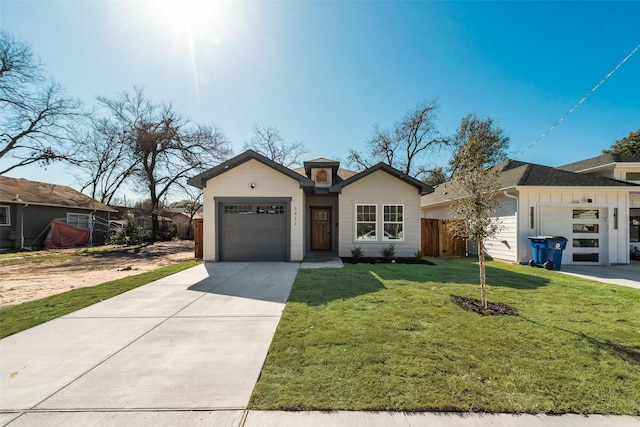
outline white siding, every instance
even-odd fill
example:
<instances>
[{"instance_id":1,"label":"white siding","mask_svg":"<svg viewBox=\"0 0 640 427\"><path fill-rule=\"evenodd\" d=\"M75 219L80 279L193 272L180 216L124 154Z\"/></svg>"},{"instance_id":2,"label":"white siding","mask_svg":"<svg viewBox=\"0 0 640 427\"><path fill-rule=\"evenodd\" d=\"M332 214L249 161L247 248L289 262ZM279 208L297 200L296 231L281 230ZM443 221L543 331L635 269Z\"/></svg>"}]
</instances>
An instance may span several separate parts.
<instances>
[{"instance_id":1,"label":"white siding","mask_svg":"<svg viewBox=\"0 0 640 427\"><path fill-rule=\"evenodd\" d=\"M532 252L527 237L552 232L557 235L569 238L572 234L572 225L569 213L555 219L549 218L540 218L543 214L549 215L549 208L569 212L575 208L598 208L602 213L602 221L600 250L600 264L624 264L629 263L628 226L629 202L628 189L613 189L591 188L580 188L551 189L541 188L537 189L529 188L520 191L520 212L524 213L519 217L520 227L519 242L521 249L519 253L519 261L524 263L532 258ZM569 250L563 257L563 264L573 264ZM530 223L529 212L532 207L534 212L533 229ZM613 217L614 208L617 208L618 217L616 222Z\"/></svg>"},{"instance_id":2,"label":"white siding","mask_svg":"<svg viewBox=\"0 0 640 427\"><path fill-rule=\"evenodd\" d=\"M291 220L290 238L291 236L290 253L291 261L301 261L304 256L303 213L303 193L298 181L291 178L255 160L250 160L207 181L204 191L204 239L203 255L205 261L216 261L220 258L216 252L216 238L215 197L252 197L256 198L281 197L292 197L290 208ZM251 188L251 183L255 184L255 188Z\"/></svg>"},{"instance_id":3,"label":"white siding","mask_svg":"<svg viewBox=\"0 0 640 427\"><path fill-rule=\"evenodd\" d=\"M517 202L514 198L505 198L500 199L499 205L496 211L496 217L500 220L501 228L495 237L486 241L485 246L486 253L491 257L497 259L517 262L518 239L517 224ZM477 253L477 245L475 251Z\"/></svg>"},{"instance_id":4,"label":"white siding","mask_svg":"<svg viewBox=\"0 0 640 427\"><path fill-rule=\"evenodd\" d=\"M555 235L559 235L570 238L573 232L570 212L574 208L598 208L602 213L601 241L600 252L600 262L604 264L629 264L629 206L640 206L640 195L629 195L629 189L624 188L572 187L561 188L555 187L525 187L512 194L518 196L518 204L515 217L507 214L502 217L504 226L498 237L487 245L487 253L494 258L526 263L533 257L528 237L551 232ZM444 219L449 218L448 207L444 206L430 207L424 205L422 217ZM561 209L567 214L553 222L551 218L541 219L544 207ZM571 248L563 257L563 264L572 264ZM503 199L501 206L506 209L510 206L502 204L508 199ZM616 222L613 216L616 208L618 217ZM476 253L476 249L470 246L472 253ZM533 208L533 224L530 215ZM543 213L548 215L550 210ZM503 239L508 244L502 243Z\"/></svg>"},{"instance_id":5,"label":"white siding","mask_svg":"<svg viewBox=\"0 0 640 427\"><path fill-rule=\"evenodd\" d=\"M396 257L412 257L420 247L420 198L417 188L400 180L381 170L378 170L343 188L339 198L339 256L350 257L352 249L356 246L362 247L366 257L379 257L381 249L391 243L395 244ZM380 237L382 228L382 205L404 205L404 241L383 241L379 236L377 241L370 242L355 240L355 208L356 204L374 204L378 206L377 225Z\"/></svg>"}]
</instances>

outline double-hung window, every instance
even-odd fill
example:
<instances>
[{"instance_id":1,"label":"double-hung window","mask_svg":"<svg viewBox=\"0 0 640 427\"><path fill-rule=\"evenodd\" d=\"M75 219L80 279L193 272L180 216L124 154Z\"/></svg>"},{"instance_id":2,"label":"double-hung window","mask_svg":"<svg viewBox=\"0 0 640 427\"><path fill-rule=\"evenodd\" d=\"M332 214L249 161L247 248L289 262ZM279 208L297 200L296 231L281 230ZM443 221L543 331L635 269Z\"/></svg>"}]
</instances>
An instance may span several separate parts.
<instances>
[{"instance_id":1,"label":"double-hung window","mask_svg":"<svg viewBox=\"0 0 640 427\"><path fill-rule=\"evenodd\" d=\"M404 218L403 205L383 205L383 240L403 240Z\"/></svg>"},{"instance_id":2,"label":"double-hung window","mask_svg":"<svg viewBox=\"0 0 640 427\"><path fill-rule=\"evenodd\" d=\"M356 240L377 240L377 205L356 205Z\"/></svg>"},{"instance_id":3,"label":"double-hung window","mask_svg":"<svg viewBox=\"0 0 640 427\"><path fill-rule=\"evenodd\" d=\"M10 220L10 207L5 205L1 206L0 207L0 226L9 226L11 225Z\"/></svg>"},{"instance_id":4,"label":"double-hung window","mask_svg":"<svg viewBox=\"0 0 640 427\"><path fill-rule=\"evenodd\" d=\"M91 215L89 214L71 213L67 213L67 224L81 229L90 229L91 221Z\"/></svg>"}]
</instances>

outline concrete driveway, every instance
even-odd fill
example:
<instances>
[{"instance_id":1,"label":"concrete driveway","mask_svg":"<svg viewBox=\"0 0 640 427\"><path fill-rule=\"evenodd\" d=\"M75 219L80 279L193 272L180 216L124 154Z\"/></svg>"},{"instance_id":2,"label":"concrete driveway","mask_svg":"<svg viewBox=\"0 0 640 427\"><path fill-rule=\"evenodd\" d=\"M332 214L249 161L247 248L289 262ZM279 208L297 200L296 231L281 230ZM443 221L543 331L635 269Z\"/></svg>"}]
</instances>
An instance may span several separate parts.
<instances>
[{"instance_id":1,"label":"concrete driveway","mask_svg":"<svg viewBox=\"0 0 640 427\"><path fill-rule=\"evenodd\" d=\"M561 271L563 273L607 283L632 287L640 289L640 261L636 261L632 260L630 264L605 266L602 265L592 266L563 265Z\"/></svg>"},{"instance_id":2,"label":"concrete driveway","mask_svg":"<svg viewBox=\"0 0 640 427\"><path fill-rule=\"evenodd\" d=\"M122 425L125 420L127 425L239 425L256 382L299 266L294 263L216 263L200 265L4 339L0 341L0 426L10 422L10 426L63 425Z\"/></svg>"}]
</instances>

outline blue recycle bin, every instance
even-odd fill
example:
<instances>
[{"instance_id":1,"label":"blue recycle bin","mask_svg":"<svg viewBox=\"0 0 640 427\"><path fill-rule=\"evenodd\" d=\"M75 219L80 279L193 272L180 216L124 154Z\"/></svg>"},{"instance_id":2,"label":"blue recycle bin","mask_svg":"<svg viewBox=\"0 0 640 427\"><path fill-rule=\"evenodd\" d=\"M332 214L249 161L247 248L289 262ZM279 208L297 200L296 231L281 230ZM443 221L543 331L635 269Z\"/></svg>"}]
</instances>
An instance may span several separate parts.
<instances>
[{"instance_id":1,"label":"blue recycle bin","mask_svg":"<svg viewBox=\"0 0 640 427\"><path fill-rule=\"evenodd\" d=\"M562 259L562 255L568 241L565 237L557 236L538 236L534 237L529 237L530 243L533 250L533 259L529 261L529 266L542 266L547 269L551 270L552 269L557 271L561 269Z\"/></svg>"}]
</instances>

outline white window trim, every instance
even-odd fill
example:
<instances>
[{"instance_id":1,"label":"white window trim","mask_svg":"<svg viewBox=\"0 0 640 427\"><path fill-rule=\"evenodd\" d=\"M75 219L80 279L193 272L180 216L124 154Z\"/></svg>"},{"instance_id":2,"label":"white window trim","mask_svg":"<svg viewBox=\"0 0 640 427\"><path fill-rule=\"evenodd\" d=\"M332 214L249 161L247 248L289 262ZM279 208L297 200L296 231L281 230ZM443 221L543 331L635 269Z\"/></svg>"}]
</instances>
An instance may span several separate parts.
<instances>
[{"instance_id":1,"label":"white window trim","mask_svg":"<svg viewBox=\"0 0 640 427\"><path fill-rule=\"evenodd\" d=\"M6 216L6 223L0 223L0 226L11 226L11 218L10 216L11 210L9 205L0 205L0 209L5 208L6 208L7 213Z\"/></svg>"},{"instance_id":2,"label":"white window trim","mask_svg":"<svg viewBox=\"0 0 640 427\"><path fill-rule=\"evenodd\" d=\"M379 216L378 211L378 205L374 203L359 203L355 205L354 214L354 242L375 242L379 240L378 235L378 220ZM358 236L358 227L357 227L359 223L366 223L368 224L373 223L376 236L376 239L359 239ZM375 221L371 222L372 221L358 221L358 206L375 206Z\"/></svg>"},{"instance_id":3,"label":"white window trim","mask_svg":"<svg viewBox=\"0 0 640 427\"><path fill-rule=\"evenodd\" d=\"M79 219L82 215L82 217L87 217L88 219L87 224L87 228L85 229L91 230L92 219L92 215L90 214L80 213L68 212L67 215L66 220L67 224L71 225L77 228L81 228L78 226L80 222L81 221L76 221L76 223L72 224L69 218L75 216Z\"/></svg>"},{"instance_id":4,"label":"white window trim","mask_svg":"<svg viewBox=\"0 0 640 427\"><path fill-rule=\"evenodd\" d=\"M404 228L405 220L404 222L405 217L405 213L404 204L384 204L382 208L382 213L381 217L382 225L382 240L392 242L399 242L404 241L405 231L405 226ZM402 221L385 221L384 216L384 208L389 206L393 206L395 207L400 206L402 209ZM384 233L385 224L402 224L402 239L395 239L387 238Z\"/></svg>"}]
</instances>

